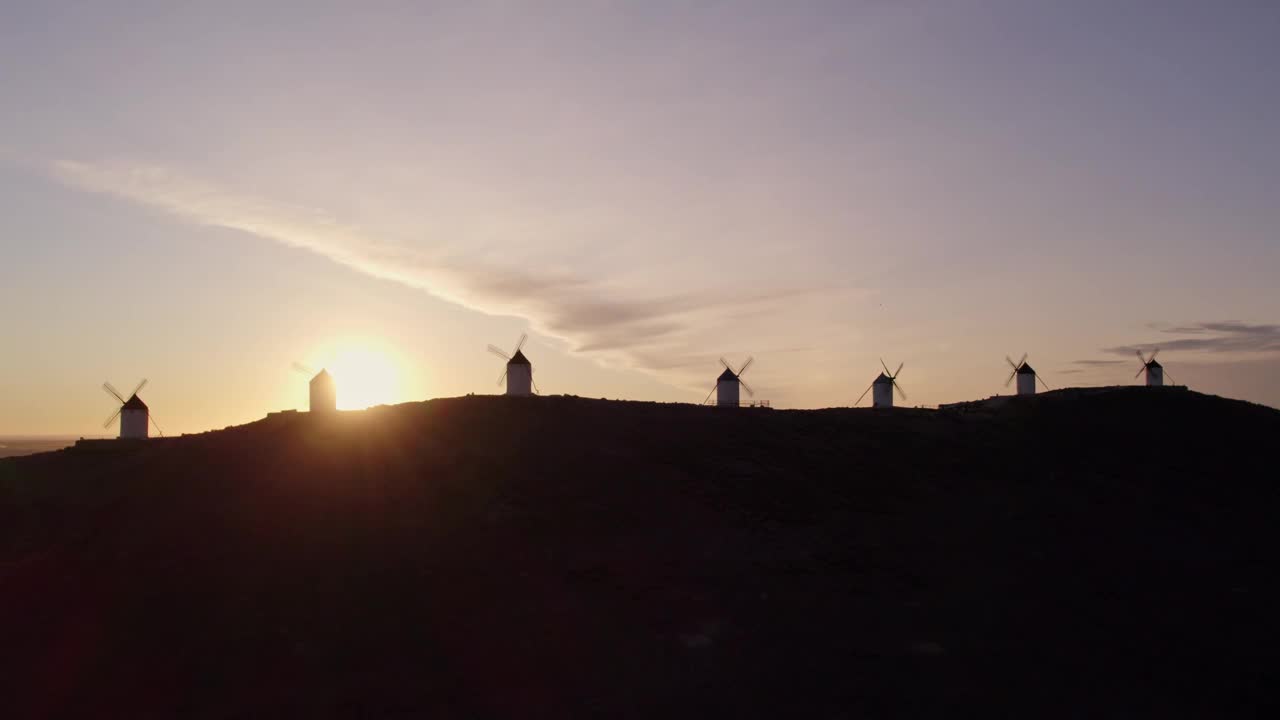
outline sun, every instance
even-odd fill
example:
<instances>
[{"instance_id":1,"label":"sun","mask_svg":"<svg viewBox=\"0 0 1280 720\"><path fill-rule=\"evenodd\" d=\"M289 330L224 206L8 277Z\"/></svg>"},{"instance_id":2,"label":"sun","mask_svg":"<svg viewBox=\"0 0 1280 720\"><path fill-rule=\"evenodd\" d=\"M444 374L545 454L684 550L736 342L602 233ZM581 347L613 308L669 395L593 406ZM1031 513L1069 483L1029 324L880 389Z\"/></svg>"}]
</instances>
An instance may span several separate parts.
<instances>
[{"instance_id":1,"label":"sun","mask_svg":"<svg viewBox=\"0 0 1280 720\"><path fill-rule=\"evenodd\" d=\"M329 355L331 359L325 366L334 380L337 388L337 407L342 410L358 410L381 404L400 402L400 368L392 354L382 350L371 344L354 343L340 345Z\"/></svg>"}]
</instances>

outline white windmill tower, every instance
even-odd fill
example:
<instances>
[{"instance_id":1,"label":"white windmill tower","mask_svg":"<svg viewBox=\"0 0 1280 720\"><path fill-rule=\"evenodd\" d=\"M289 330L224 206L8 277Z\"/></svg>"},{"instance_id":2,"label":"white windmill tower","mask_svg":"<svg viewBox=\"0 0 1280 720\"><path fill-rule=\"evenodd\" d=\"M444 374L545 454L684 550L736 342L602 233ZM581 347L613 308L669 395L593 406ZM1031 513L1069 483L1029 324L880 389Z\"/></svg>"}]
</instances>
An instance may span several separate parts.
<instances>
[{"instance_id":1,"label":"white windmill tower","mask_svg":"<svg viewBox=\"0 0 1280 720\"><path fill-rule=\"evenodd\" d=\"M873 408L893 408L893 393L896 389L904 401L908 398L896 381L905 364L901 364L895 372L890 373L885 362L881 359L883 371L863 393L855 404L857 407L868 392L872 392Z\"/></svg>"},{"instance_id":2,"label":"white windmill tower","mask_svg":"<svg viewBox=\"0 0 1280 720\"><path fill-rule=\"evenodd\" d=\"M150 415L148 407L137 394L147 384L147 380L143 379L127 399L108 382L103 383L102 388L120 403L115 412L104 422L103 427L108 427L119 415L120 419L120 427L119 438L124 439L147 439L150 424L155 426L159 435L164 436L159 426Z\"/></svg>"},{"instance_id":3,"label":"white windmill tower","mask_svg":"<svg viewBox=\"0 0 1280 720\"><path fill-rule=\"evenodd\" d=\"M533 368L530 362L522 352L522 347L527 339L527 334L522 334L517 343L511 355L509 355L494 345L487 346L489 351L507 361L503 373L496 382L500 387L506 381L506 395L527 396L539 391L533 379Z\"/></svg>"},{"instance_id":4,"label":"white windmill tower","mask_svg":"<svg viewBox=\"0 0 1280 720\"><path fill-rule=\"evenodd\" d=\"M1142 365L1141 370L1135 375L1135 379L1144 373L1146 374L1146 386L1151 387L1156 387L1163 386L1163 381L1166 374L1162 365L1156 361L1156 356L1159 352L1159 348L1155 348L1149 358L1145 357L1141 351L1136 351Z\"/></svg>"},{"instance_id":5,"label":"white windmill tower","mask_svg":"<svg viewBox=\"0 0 1280 720\"><path fill-rule=\"evenodd\" d=\"M1048 390L1049 386L1041 379L1033 368L1027 362L1027 356L1025 352L1020 361L1016 364L1006 355L1006 360L1012 369L1010 374L1005 384L1005 388L1017 377L1017 395L1032 395L1036 393L1036 382L1038 381Z\"/></svg>"},{"instance_id":6,"label":"white windmill tower","mask_svg":"<svg viewBox=\"0 0 1280 720\"><path fill-rule=\"evenodd\" d=\"M736 372L724 357L719 360L725 369L718 377L712 390L704 401L704 405L710 398L713 392L716 396L716 407L738 407L740 403L739 387L747 392L748 396L754 396L754 391L741 377L753 363L754 358L750 357Z\"/></svg>"},{"instance_id":7,"label":"white windmill tower","mask_svg":"<svg viewBox=\"0 0 1280 720\"><path fill-rule=\"evenodd\" d=\"M300 373L311 377L309 384L309 411L315 413L336 412L336 383L330 374L323 368L317 373L309 367L294 361L293 368Z\"/></svg>"}]
</instances>

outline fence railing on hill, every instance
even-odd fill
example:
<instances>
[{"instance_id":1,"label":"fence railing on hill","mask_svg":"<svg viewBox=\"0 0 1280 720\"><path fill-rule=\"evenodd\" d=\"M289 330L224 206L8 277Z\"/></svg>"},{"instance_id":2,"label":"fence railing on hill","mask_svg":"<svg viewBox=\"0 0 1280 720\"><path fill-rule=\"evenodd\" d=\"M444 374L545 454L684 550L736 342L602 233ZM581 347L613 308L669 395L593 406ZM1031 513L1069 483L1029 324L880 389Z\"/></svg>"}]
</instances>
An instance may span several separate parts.
<instances>
[{"instance_id":1,"label":"fence railing on hill","mask_svg":"<svg viewBox=\"0 0 1280 720\"><path fill-rule=\"evenodd\" d=\"M709 404L715 407L727 407L750 408L763 408L767 409L771 408L770 401L768 400L756 400L748 402L740 402L736 404L722 404L712 400Z\"/></svg>"}]
</instances>

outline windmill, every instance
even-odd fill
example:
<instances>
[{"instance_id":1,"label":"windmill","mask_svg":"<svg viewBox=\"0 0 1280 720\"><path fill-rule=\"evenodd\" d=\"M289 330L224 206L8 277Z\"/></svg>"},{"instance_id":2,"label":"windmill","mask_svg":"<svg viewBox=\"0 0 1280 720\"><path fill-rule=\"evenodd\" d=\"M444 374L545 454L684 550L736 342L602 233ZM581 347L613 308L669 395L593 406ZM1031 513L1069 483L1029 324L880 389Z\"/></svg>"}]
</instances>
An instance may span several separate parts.
<instances>
[{"instance_id":1,"label":"windmill","mask_svg":"<svg viewBox=\"0 0 1280 720\"><path fill-rule=\"evenodd\" d=\"M321 412L336 412L336 384L330 374L323 368L317 373L311 368L299 362L295 362L291 364L295 371L311 378L309 382L309 411L314 413Z\"/></svg>"},{"instance_id":2,"label":"windmill","mask_svg":"<svg viewBox=\"0 0 1280 720\"><path fill-rule=\"evenodd\" d=\"M513 351L510 355L494 345L488 345L488 351L506 360L506 365L502 375L498 378L497 385L501 386L505 379L507 395L527 396L533 393L538 393L537 385L533 380L533 369L531 363L522 352L522 348L527 339L527 334L522 334L519 339Z\"/></svg>"},{"instance_id":3,"label":"windmill","mask_svg":"<svg viewBox=\"0 0 1280 720\"><path fill-rule=\"evenodd\" d=\"M884 370L863 393L855 404L855 406L859 404L868 392L872 392L873 408L893 408L893 391L897 391L904 401L908 397L897 382L897 378L903 369L904 363L901 363L896 371L890 373L882 358L881 363Z\"/></svg>"},{"instance_id":4,"label":"windmill","mask_svg":"<svg viewBox=\"0 0 1280 720\"><path fill-rule=\"evenodd\" d=\"M1156 387L1163 386L1163 381L1166 374L1162 365L1156 360L1156 356L1159 352L1159 348L1155 348L1152 352L1149 358L1144 356L1140 350L1135 351L1142 364L1142 366L1135 376L1135 379L1146 372L1146 386L1151 387Z\"/></svg>"},{"instance_id":5,"label":"windmill","mask_svg":"<svg viewBox=\"0 0 1280 720\"><path fill-rule=\"evenodd\" d=\"M710 398L712 393L716 394L718 407L739 407L739 385L750 396L754 396L754 391L741 377L753 363L754 358L750 356L736 372L724 357L718 359L725 369L718 377L712 390L704 401L704 405Z\"/></svg>"},{"instance_id":6,"label":"windmill","mask_svg":"<svg viewBox=\"0 0 1280 720\"><path fill-rule=\"evenodd\" d=\"M1025 352L1020 361L1016 364L1006 355L1006 360L1012 369L1010 374L1005 384L1006 388L1017 376L1017 395L1032 395L1036 393L1036 383L1037 379L1048 390L1049 386L1041 379L1033 368L1027 362L1027 356Z\"/></svg>"},{"instance_id":7,"label":"windmill","mask_svg":"<svg viewBox=\"0 0 1280 720\"><path fill-rule=\"evenodd\" d=\"M149 426L154 424L159 435L163 438L163 433L158 425L150 415L148 407L137 394L149 381L142 379L127 399L108 382L103 383L102 388L120 404L114 413L104 422L103 427L108 427L119 415L120 419L120 429L119 438L124 439L144 439L148 437Z\"/></svg>"}]
</instances>

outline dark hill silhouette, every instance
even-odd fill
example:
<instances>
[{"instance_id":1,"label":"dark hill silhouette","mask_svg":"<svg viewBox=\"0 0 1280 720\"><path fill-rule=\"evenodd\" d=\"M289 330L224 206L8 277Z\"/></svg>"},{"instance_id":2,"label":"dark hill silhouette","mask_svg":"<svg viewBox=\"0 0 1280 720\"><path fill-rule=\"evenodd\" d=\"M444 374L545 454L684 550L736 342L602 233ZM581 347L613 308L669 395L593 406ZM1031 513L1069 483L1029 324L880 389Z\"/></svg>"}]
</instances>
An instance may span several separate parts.
<instances>
[{"instance_id":1,"label":"dark hill silhouette","mask_svg":"<svg viewBox=\"0 0 1280 720\"><path fill-rule=\"evenodd\" d=\"M1062 391L954 411L873 410L771 411L549 398L472 397L399 405L325 419L288 414L226 430L108 450L72 450L0 461L0 693L9 717L558 717L1147 716L1242 716L1262 714L1277 680L1276 455L1280 411L1174 389L1119 388L1100 391Z\"/></svg>"}]
</instances>

